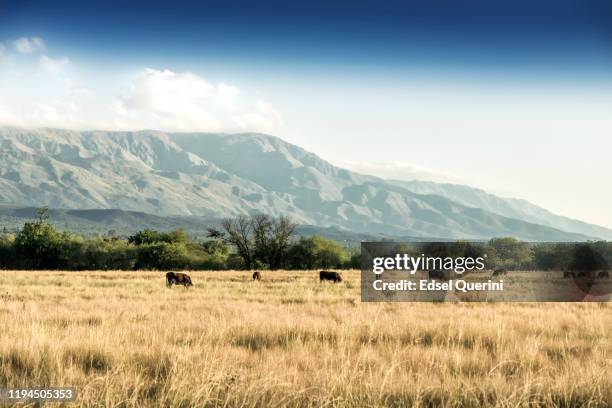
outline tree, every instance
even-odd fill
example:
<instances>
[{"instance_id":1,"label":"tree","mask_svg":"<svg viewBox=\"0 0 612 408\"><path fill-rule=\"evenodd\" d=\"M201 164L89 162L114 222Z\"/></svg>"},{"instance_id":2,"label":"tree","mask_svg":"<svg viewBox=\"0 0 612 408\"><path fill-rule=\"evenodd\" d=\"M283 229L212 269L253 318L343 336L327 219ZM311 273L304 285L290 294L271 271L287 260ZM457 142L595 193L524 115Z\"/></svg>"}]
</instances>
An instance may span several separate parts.
<instances>
[{"instance_id":1,"label":"tree","mask_svg":"<svg viewBox=\"0 0 612 408\"><path fill-rule=\"evenodd\" d=\"M40 225L41 225L47 222L49 216L48 215L48 207L46 206L42 206L44 207L37 208L36 212L37 218L36 223Z\"/></svg>"},{"instance_id":2,"label":"tree","mask_svg":"<svg viewBox=\"0 0 612 408\"><path fill-rule=\"evenodd\" d=\"M233 218L227 218L221 221L221 228L209 228L207 236L234 246L242 259L246 269L251 269L259 262L265 264L271 269L276 269L282 266L291 242L291 237L297 226L287 217L282 216L276 219L264 214L257 214L249 217L243 215Z\"/></svg>"},{"instance_id":3,"label":"tree","mask_svg":"<svg viewBox=\"0 0 612 408\"><path fill-rule=\"evenodd\" d=\"M25 263L34 268L39 269L47 268L52 269L60 267L64 259L62 254L63 244L68 241L69 235L65 233L61 235L48 221L48 210L45 206L37 210L37 219L33 222L29 222L25 223L22 229L17 235L15 239L15 248Z\"/></svg>"},{"instance_id":4,"label":"tree","mask_svg":"<svg viewBox=\"0 0 612 408\"><path fill-rule=\"evenodd\" d=\"M135 245L144 245L156 243L161 241L160 233L154 230L150 229L146 229L139 231L133 235L128 237L128 242Z\"/></svg>"},{"instance_id":5,"label":"tree","mask_svg":"<svg viewBox=\"0 0 612 408\"><path fill-rule=\"evenodd\" d=\"M137 269L182 269L186 267L191 263L187 249L184 244L178 243L157 242L153 244L141 246L138 250L138 260L135 267Z\"/></svg>"},{"instance_id":6,"label":"tree","mask_svg":"<svg viewBox=\"0 0 612 408\"><path fill-rule=\"evenodd\" d=\"M609 266L606 260L600 253L596 251L590 243L576 245L569 267L571 271L586 273L590 278L594 272L598 270L608 270Z\"/></svg>"},{"instance_id":7,"label":"tree","mask_svg":"<svg viewBox=\"0 0 612 408\"><path fill-rule=\"evenodd\" d=\"M533 251L535 268L538 270L568 270L572 261L574 250L574 245L567 243L541 243L534 246Z\"/></svg>"},{"instance_id":8,"label":"tree","mask_svg":"<svg viewBox=\"0 0 612 408\"><path fill-rule=\"evenodd\" d=\"M13 257L14 246L14 242L15 238L12 234L4 233L0 235L0 268L6 268L14 265L14 255Z\"/></svg>"},{"instance_id":9,"label":"tree","mask_svg":"<svg viewBox=\"0 0 612 408\"><path fill-rule=\"evenodd\" d=\"M160 232L150 229L145 229L136 233L128 238L128 242L135 245L144 245L158 243L186 243L189 239L185 230L181 228L168 232Z\"/></svg>"},{"instance_id":10,"label":"tree","mask_svg":"<svg viewBox=\"0 0 612 408\"><path fill-rule=\"evenodd\" d=\"M254 262L254 246L252 233L253 229L251 219L243 215L233 218L226 218L221 221L221 229L212 227L208 229L207 237L216 239L228 244L233 245L242 259L245 267L248 270L252 269Z\"/></svg>"},{"instance_id":11,"label":"tree","mask_svg":"<svg viewBox=\"0 0 612 408\"><path fill-rule=\"evenodd\" d=\"M255 247L255 254L258 259L269 265L270 269L277 269L281 267L286 256L290 243L291 237L295 230L296 226L288 217L281 216L279 219L273 219L267 215L263 214L257 214L251 218Z\"/></svg>"},{"instance_id":12,"label":"tree","mask_svg":"<svg viewBox=\"0 0 612 408\"><path fill-rule=\"evenodd\" d=\"M295 269L332 268L341 267L349 261L349 255L339 244L334 241L323 238L316 235L308 238L302 237L289 249L289 258L291 267Z\"/></svg>"},{"instance_id":13,"label":"tree","mask_svg":"<svg viewBox=\"0 0 612 408\"><path fill-rule=\"evenodd\" d=\"M524 269L533 266L533 253L528 243L526 243L510 237L504 238L494 238L489 241L487 250L488 258L488 263L497 267L504 267L510 269Z\"/></svg>"}]
</instances>

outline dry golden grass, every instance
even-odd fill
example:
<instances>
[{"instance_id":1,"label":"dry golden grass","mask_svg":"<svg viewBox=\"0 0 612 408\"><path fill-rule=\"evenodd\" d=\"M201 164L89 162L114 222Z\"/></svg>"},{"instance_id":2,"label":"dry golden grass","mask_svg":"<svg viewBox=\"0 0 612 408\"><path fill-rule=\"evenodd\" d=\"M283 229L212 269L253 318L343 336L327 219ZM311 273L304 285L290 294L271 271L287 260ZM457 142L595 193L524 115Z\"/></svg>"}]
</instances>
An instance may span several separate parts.
<instances>
[{"instance_id":1,"label":"dry golden grass","mask_svg":"<svg viewBox=\"0 0 612 408\"><path fill-rule=\"evenodd\" d=\"M490 406L507 407L562 406L608 407L612 405L612 308L610 303L548 304L477 303L455 304L410 303L362 304L359 300L359 275L357 271L343 272L347 281L340 284L319 283L315 272L264 272L262 282L252 282L247 272L191 272L196 287L166 289L162 272L0 272L0 386L75 386L78 391L78 406L263 406L394 406L461 407Z\"/></svg>"}]
</instances>

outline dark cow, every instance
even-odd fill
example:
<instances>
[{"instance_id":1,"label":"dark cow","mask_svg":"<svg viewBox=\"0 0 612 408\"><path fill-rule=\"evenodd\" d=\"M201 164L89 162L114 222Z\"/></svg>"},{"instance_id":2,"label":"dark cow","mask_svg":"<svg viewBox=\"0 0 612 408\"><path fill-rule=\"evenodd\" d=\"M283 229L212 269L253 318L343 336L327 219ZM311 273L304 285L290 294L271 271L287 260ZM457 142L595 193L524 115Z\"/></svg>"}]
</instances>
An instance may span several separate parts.
<instances>
[{"instance_id":1,"label":"dark cow","mask_svg":"<svg viewBox=\"0 0 612 408\"><path fill-rule=\"evenodd\" d=\"M492 276L496 276L507 275L508 273L507 269L503 268L500 268L495 270L494 271L492 275Z\"/></svg>"},{"instance_id":2,"label":"dark cow","mask_svg":"<svg viewBox=\"0 0 612 408\"><path fill-rule=\"evenodd\" d=\"M445 271L439 270L430 270L432 271L428 271L428 276L430 280L437 279L437 280L446 281L449 279L448 275Z\"/></svg>"},{"instance_id":3,"label":"dark cow","mask_svg":"<svg viewBox=\"0 0 612 408\"><path fill-rule=\"evenodd\" d=\"M591 272L585 271L580 271L577 273L577 277L584 278L591 278L592 275Z\"/></svg>"},{"instance_id":4,"label":"dark cow","mask_svg":"<svg viewBox=\"0 0 612 408\"><path fill-rule=\"evenodd\" d=\"M253 281L254 280L258 280L257 281L261 280L261 273L259 271L255 271L252 276Z\"/></svg>"},{"instance_id":5,"label":"dark cow","mask_svg":"<svg viewBox=\"0 0 612 408\"><path fill-rule=\"evenodd\" d=\"M186 288L193 286L191 278L186 274L182 273L169 272L166 274L166 278L167 286L170 287L174 284L178 285L182 285Z\"/></svg>"},{"instance_id":6,"label":"dark cow","mask_svg":"<svg viewBox=\"0 0 612 408\"><path fill-rule=\"evenodd\" d=\"M607 270L603 270L598 273L597 278L602 279L609 279L610 277L609 272Z\"/></svg>"},{"instance_id":7,"label":"dark cow","mask_svg":"<svg viewBox=\"0 0 612 408\"><path fill-rule=\"evenodd\" d=\"M342 278L341 274L337 272L327 271L320 271L320 282L325 281L323 280L333 281L334 283L341 282L342 282Z\"/></svg>"},{"instance_id":8,"label":"dark cow","mask_svg":"<svg viewBox=\"0 0 612 408\"><path fill-rule=\"evenodd\" d=\"M573 278L575 277L575 273L570 271L563 271L563 277L566 278Z\"/></svg>"}]
</instances>

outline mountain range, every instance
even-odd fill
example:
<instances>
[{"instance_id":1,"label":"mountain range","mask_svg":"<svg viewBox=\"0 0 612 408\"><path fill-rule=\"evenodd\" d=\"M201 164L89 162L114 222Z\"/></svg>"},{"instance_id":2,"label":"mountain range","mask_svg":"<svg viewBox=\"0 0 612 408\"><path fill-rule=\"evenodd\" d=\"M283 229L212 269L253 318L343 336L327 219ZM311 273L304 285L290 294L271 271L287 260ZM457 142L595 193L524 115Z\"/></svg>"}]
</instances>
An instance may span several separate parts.
<instances>
[{"instance_id":1,"label":"mountain range","mask_svg":"<svg viewBox=\"0 0 612 408\"><path fill-rule=\"evenodd\" d=\"M532 241L568 241L592 239L612 239L612 230L557 215L526 201L499 197L469 186L418 181L387 180L338 168L314 154L273 136L262 134L168 133L156 131L122 132L0 128L0 204L7 208L47 206L68 211L89 211L98 215L91 222L103 223L110 213L90 210L122 210L124 220L144 219L153 220L189 220L186 226L199 224L195 220L217 220L224 217L260 212L275 216L287 215L300 225L371 236L458 239L487 239L491 237L510 236Z\"/></svg>"}]
</instances>

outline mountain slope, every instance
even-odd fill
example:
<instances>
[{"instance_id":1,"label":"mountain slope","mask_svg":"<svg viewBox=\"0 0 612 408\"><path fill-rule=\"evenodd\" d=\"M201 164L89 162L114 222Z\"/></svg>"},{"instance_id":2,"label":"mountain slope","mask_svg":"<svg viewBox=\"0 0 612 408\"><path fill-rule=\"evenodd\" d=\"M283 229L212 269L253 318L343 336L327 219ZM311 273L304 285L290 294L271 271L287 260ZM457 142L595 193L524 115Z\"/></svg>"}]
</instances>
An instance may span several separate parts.
<instances>
[{"instance_id":1,"label":"mountain slope","mask_svg":"<svg viewBox=\"0 0 612 408\"><path fill-rule=\"evenodd\" d=\"M481 189L455 184L420 181L389 181L392 183L406 188L420 194L437 194L448 198L458 203L471 207L481 208L488 211L508 217L520 219L530 222L548 226L566 231L571 231L582 234L612 240L612 230L606 228L554 214L525 200L512 198L502 198L489 193Z\"/></svg>"},{"instance_id":2,"label":"mountain slope","mask_svg":"<svg viewBox=\"0 0 612 408\"><path fill-rule=\"evenodd\" d=\"M194 133L170 134L152 131L130 132L79 132L51 129L29 131L11 128L0 130L0 202L18 206L34 206L45 205L56 208L89 209L119 209L145 212L158 215L190 215L212 219L262 211L274 215L288 214L299 224L341 228L362 233L400 236L478 239L504 235L510 235L529 240L577 240L600 236L587 230L580 233L524 221L525 217L507 217L485 208L477 210L463 200L455 200L447 194L420 194L415 187L355 173L335 167L309 152L271 136L256 134L223 135Z\"/></svg>"}]
</instances>

